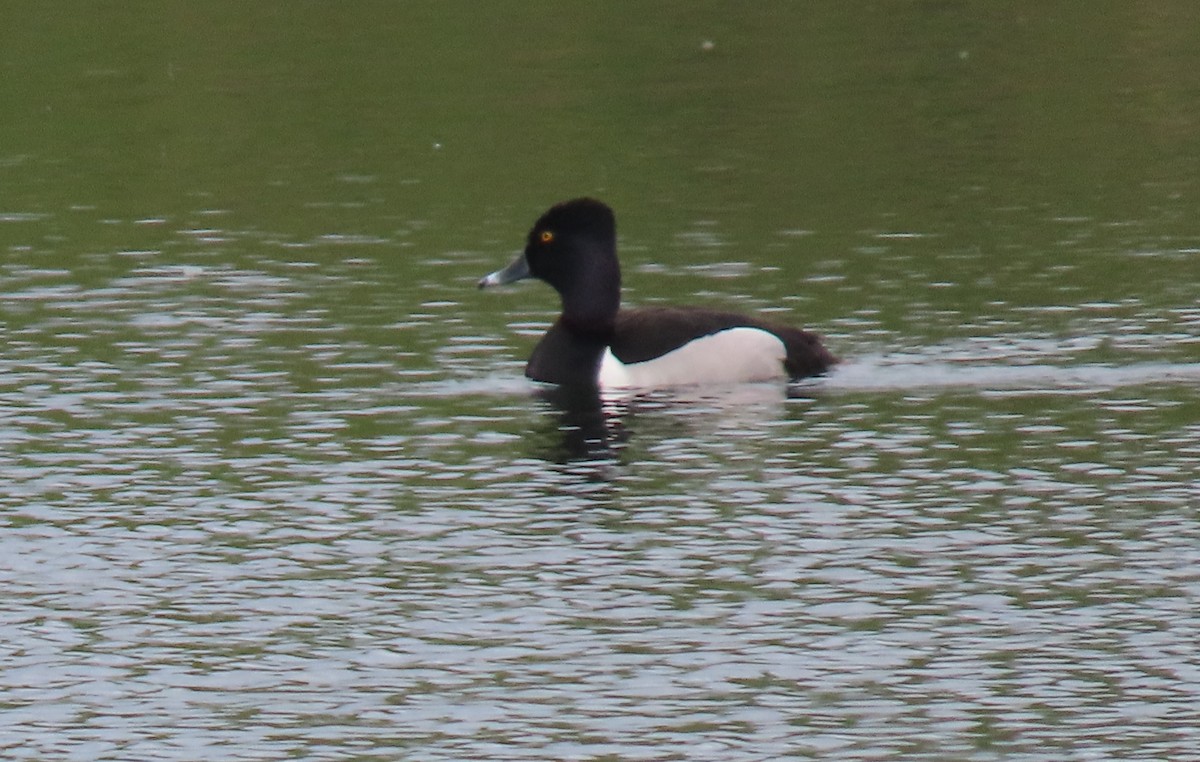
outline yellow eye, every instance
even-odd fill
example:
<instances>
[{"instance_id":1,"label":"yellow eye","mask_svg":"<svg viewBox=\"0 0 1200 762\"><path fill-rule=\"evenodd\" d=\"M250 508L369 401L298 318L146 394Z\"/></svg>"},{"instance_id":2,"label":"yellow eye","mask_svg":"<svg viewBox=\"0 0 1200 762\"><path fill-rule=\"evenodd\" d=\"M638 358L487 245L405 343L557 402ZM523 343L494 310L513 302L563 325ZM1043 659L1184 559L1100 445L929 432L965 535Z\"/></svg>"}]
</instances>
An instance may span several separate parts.
<instances>
[{"instance_id":1,"label":"yellow eye","mask_svg":"<svg viewBox=\"0 0 1200 762\"><path fill-rule=\"evenodd\" d=\"M540 235L540 241L545 244L547 244L553 241L555 236L553 232L548 230L543 230Z\"/></svg>"}]
</instances>

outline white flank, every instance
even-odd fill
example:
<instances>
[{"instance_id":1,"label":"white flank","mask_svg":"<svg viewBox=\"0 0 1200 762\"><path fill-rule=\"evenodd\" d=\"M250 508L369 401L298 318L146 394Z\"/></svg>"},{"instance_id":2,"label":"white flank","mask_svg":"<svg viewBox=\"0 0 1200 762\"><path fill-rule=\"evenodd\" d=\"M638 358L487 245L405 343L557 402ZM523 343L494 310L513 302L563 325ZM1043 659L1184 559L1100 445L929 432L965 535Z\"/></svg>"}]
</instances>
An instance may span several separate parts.
<instances>
[{"instance_id":1,"label":"white flank","mask_svg":"<svg viewBox=\"0 0 1200 762\"><path fill-rule=\"evenodd\" d=\"M738 327L721 331L692 341L675 350L652 360L627 365L620 362L609 349L605 351L599 374L599 383L602 388L640 388L645 389L706 384L717 385L786 378L783 364L787 351L782 341L769 332L749 327Z\"/></svg>"}]
</instances>

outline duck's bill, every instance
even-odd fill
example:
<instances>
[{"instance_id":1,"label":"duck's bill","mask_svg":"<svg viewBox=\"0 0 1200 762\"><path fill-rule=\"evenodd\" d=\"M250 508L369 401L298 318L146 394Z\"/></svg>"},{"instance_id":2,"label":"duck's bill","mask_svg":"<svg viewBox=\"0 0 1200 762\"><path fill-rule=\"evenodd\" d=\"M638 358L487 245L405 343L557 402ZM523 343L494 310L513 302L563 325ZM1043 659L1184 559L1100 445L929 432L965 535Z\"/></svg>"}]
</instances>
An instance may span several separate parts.
<instances>
[{"instance_id":1,"label":"duck's bill","mask_svg":"<svg viewBox=\"0 0 1200 762\"><path fill-rule=\"evenodd\" d=\"M527 278L531 276L527 260L523 254L515 259L510 265L503 269L494 272L486 276L479 281L478 286L481 289L488 287L503 285Z\"/></svg>"}]
</instances>

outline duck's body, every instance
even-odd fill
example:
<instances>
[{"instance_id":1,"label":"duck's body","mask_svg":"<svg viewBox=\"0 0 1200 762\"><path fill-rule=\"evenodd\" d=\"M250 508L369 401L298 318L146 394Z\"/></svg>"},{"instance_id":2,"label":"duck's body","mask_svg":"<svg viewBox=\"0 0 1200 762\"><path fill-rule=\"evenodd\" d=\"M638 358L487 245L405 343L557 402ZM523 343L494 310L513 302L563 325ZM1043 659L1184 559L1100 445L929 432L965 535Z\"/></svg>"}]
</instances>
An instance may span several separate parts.
<instances>
[{"instance_id":1,"label":"duck's body","mask_svg":"<svg viewBox=\"0 0 1200 762\"><path fill-rule=\"evenodd\" d=\"M532 379L557 384L584 384L612 387L651 388L801 378L826 372L836 361L814 333L740 314L701 308L661 307L620 310L620 271L616 253L615 220L609 207L593 199L577 199L551 207L530 230L524 253L508 267L484 277L479 284L481 288L531 277L543 279L559 292L564 311L535 348L524 372Z\"/></svg>"}]
</instances>

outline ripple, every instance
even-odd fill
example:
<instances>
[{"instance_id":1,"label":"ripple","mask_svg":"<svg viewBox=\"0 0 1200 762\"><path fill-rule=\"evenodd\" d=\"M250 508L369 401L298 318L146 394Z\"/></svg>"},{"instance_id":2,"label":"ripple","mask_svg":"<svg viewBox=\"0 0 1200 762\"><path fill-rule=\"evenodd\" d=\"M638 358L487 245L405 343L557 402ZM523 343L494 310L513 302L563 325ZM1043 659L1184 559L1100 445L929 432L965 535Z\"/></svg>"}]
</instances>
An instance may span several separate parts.
<instances>
[{"instance_id":1,"label":"ripple","mask_svg":"<svg viewBox=\"0 0 1200 762\"><path fill-rule=\"evenodd\" d=\"M925 355L893 354L855 357L837 367L827 381L819 382L822 391L896 391L962 387L1018 394L1069 393L1090 393L1097 390L1112 390L1124 387L1200 383L1200 363L1136 363L1122 366L1106 364L1064 365L984 363L981 358L968 356L959 361L929 360Z\"/></svg>"},{"instance_id":2,"label":"ripple","mask_svg":"<svg viewBox=\"0 0 1200 762\"><path fill-rule=\"evenodd\" d=\"M1188 720L1200 695L1194 644L1199 558L1195 363L1093 361L1104 343L1086 335L1056 339L1016 331L849 359L829 376L785 389L776 384L573 399L524 380L520 352L465 318L460 301L390 276L367 259L310 266L248 258L235 264L198 254L193 262L128 256L106 276L83 282L68 270L6 267L11 320L0 366L0 579L9 595L0 615L8 728L0 746L12 759L254 759L391 754L399 746L429 759L661 758L682 748L694 759L773 759L791 756L1057 759L1086 747L1120 758L1185 756L1200 740ZM1087 311L1121 318L1122 304L1094 302ZM246 240L237 232L204 230L197 235Z\"/></svg>"}]
</instances>

